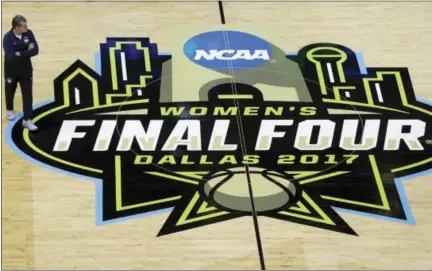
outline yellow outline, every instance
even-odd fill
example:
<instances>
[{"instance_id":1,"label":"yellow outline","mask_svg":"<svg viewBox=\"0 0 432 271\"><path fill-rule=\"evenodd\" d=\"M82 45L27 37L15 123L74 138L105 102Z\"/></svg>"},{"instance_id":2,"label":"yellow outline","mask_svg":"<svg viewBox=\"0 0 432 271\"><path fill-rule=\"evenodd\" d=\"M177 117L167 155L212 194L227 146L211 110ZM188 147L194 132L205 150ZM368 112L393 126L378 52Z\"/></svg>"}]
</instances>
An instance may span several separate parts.
<instances>
[{"instance_id":1,"label":"yellow outline","mask_svg":"<svg viewBox=\"0 0 432 271\"><path fill-rule=\"evenodd\" d=\"M309 204L321 217L321 219L315 217L311 217L304 215L299 214L290 212L288 211L283 211L277 212L280 214L290 216L307 220L311 221L335 226L336 225L327 215L307 194L307 193L303 191L302 196Z\"/></svg>"},{"instance_id":2,"label":"yellow outline","mask_svg":"<svg viewBox=\"0 0 432 271\"><path fill-rule=\"evenodd\" d=\"M218 97L218 99L253 99L253 95L251 94L219 94Z\"/></svg>"},{"instance_id":3,"label":"yellow outline","mask_svg":"<svg viewBox=\"0 0 432 271\"><path fill-rule=\"evenodd\" d=\"M115 47L110 47L109 50L110 65L112 81L113 90L118 90L117 69L115 55L116 50L121 50L121 45L127 44L131 44L135 45L137 50L142 50L144 53L144 63L146 71L147 72L151 72L151 64L149 52L149 47L144 47L142 46L140 41L118 41L115 43Z\"/></svg>"},{"instance_id":4,"label":"yellow outline","mask_svg":"<svg viewBox=\"0 0 432 271\"><path fill-rule=\"evenodd\" d=\"M197 192L196 192L181 216L176 224L176 226L183 225L203 220L223 215L229 214L229 212L225 211L223 211L199 217L191 218L193 219L188 219L188 217L190 213L200 197L199 193Z\"/></svg>"},{"instance_id":5,"label":"yellow outline","mask_svg":"<svg viewBox=\"0 0 432 271\"><path fill-rule=\"evenodd\" d=\"M335 86L333 87L333 91L335 98L335 100L342 101L340 93L340 90L356 90L356 87L354 86Z\"/></svg>"},{"instance_id":6,"label":"yellow outline","mask_svg":"<svg viewBox=\"0 0 432 271\"><path fill-rule=\"evenodd\" d=\"M96 107L91 107L80 109L73 111L67 113L67 115L81 112L95 110L103 108L107 108L111 107L127 105L135 104L148 103L149 101L149 99L143 99L139 100L135 100L123 102L100 105Z\"/></svg>"},{"instance_id":7,"label":"yellow outline","mask_svg":"<svg viewBox=\"0 0 432 271\"><path fill-rule=\"evenodd\" d=\"M121 156L116 154L115 159L115 189L116 207L116 211L120 211L132 209L147 206L156 204L161 203L178 200L181 198L181 195L152 201L141 203L125 206L123 206L122 197L122 191L121 164Z\"/></svg>"},{"instance_id":8,"label":"yellow outline","mask_svg":"<svg viewBox=\"0 0 432 271\"><path fill-rule=\"evenodd\" d=\"M432 162L432 157L429 158L409 165L406 165L398 168L392 169L391 172L395 173L401 171L402 171L416 167Z\"/></svg>"},{"instance_id":9,"label":"yellow outline","mask_svg":"<svg viewBox=\"0 0 432 271\"><path fill-rule=\"evenodd\" d=\"M197 185L200 183L197 181L192 180L176 176L159 172L147 171L143 173L145 173L151 175L157 176L169 179L186 183Z\"/></svg>"},{"instance_id":10,"label":"yellow outline","mask_svg":"<svg viewBox=\"0 0 432 271\"><path fill-rule=\"evenodd\" d=\"M306 213L311 214L310 210L308 209L307 208L303 203L299 201L298 203L297 201L297 206L293 206L288 208L291 210L298 211L298 212L302 212Z\"/></svg>"},{"instance_id":11,"label":"yellow outline","mask_svg":"<svg viewBox=\"0 0 432 271\"><path fill-rule=\"evenodd\" d=\"M140 76L140 83L138 84L127 84L126 87L126 93L122 93L118 94L119 93L110 94L106 94L107 105L113 104L112 103L112 98L115 97L127 97L125 98L132 96L132 88L136 87L137 88L145 88L147 85L146 79L150 79L154 77L151 75L142 75L144 76ZM125 103L130 103L134 101L125 101L127 102L122 102ZM148 103L148 99L140 99L143 100L147 100Z\"/></svg>"},{"instance_id":12,"label":"yellow outline","mask_svg":"<svg viewBox=\"0 0 432 271\"><path fill-rule=\"evenodd\" d=\"M64 103L65 107L70 105L69 89L70 90L69 86L69 82L79 74L83 75L86 78L91 82L92 86L93 102L93 106L98 106L99 104L99 94L98 83L96 79L91 77L89 74L80 68L78 68L64 80L62 84L63 88L63 93Z\"/></svg>"},{"instance_id":13,"label":"yellow outline","mask_svg":"<svg viewBox=\"0 0 432 271\"><path fill-rule=\"evenodd\" d=\"M99 101L97 79L93 78L86 72L80 68L78 68L66 78L64 80L62 83L63 89L63 105L49 110L44 112L33 119L34 123L51 114L57 111L61 110L70 106L69 82L79 74L81 74L85 77L92 82L93 101L95 105L99 105ZM45 157L49 159L69 166L88 171L98 173L102 173L102 170L85 166L68 161L59 158L49 154L43 151L33 144L29 136L29 130L24 128L23 133L23 138L27 145L31 148L36 152Z\"/></svg>"},{"instance_id":14,"label":"yellow outline","mask_svg":"<svg viewBox=\"0 0 432 271\"><path fill-rule=\"evenodd\" d=\"M212 207L212 206L209 207L207 202L204 201L199 208L197 212L197 214L199 214L205 212L212 211L217 209L216 207Z\"/></svg>"},{"instance_id":15,"label":"yellow outline","mask_svg":"<svg viewBox=\"0 0 432 271\"><path fill-rule=\"evenodd\" d=\"M353 105L362 107L366 107L375 108L388 111L392 111L405 114L409 114L408 112L396 109L386 107L382 106L372 105L365 103L349 101L341 101L332 99L322 98L323 102L329 103L342 104Z\"/></svg>"},{"instance_id":16,"label":"yellow outline","mask_svg":"<svg viewBox=\"0 0 432 271\"><path fill-rule=\"evenodd\" d=\"M84 111L113 106L130 104L147 103L148 99L130 101L119 103L111 103L112 97L120 97L129 95L133 87L146 87L146 78L153 78L149 75L140 77L140 84L126 86L126 94L106 94L108 104L100 105L99 96L99 89L97 79L93 77L82 69L78 68L72 73L62 82L63 90L63 105L44 112L33 119L35 123L50 114L70 106L70 88L68 83L75 77L80 74L87 78L92 84L93 100L94 107L82 109L67 113L70 114ZM368 107L372 107L385 110L390 110L406 114L407 112L385 107L370 105L372 101L370 86L370 81L384 81L383 75L394 75L398 86L401 99L404 106L426 114L432 117L432 111L427 110L410 104L407 99L406 93L400 72L378 71L376 78L363 78L368 104L349 102L333 101L329 99L323 99L323 101L334 103L350 104ZM321 62L315 60L313 57L327 58L342 57L337 63L337 69L342 81L345 81L342 64L347 59L347 55L342 50L332 47L318 47L307 52L307 58L312 62L316 64ZM144 62L147 73L151 71L151 64L149 52L149 47L145 47L141 46L140 41L134 42L116 42L116 46L109 48L110 52L110 65L112 76L116 75L113 81L113 90L118 89L117 74L116 68L115 51L121 49L121 44L135 44L137 49L144 51ZM73 167L92 172L101 173L104 172L99 169L88 167L58 158L43 151L33 144L29 136L29 132L26 128L23 132L23 138L28 146L41 155L51 160ZM411 164L392 169L391 172L398 172L414 168L432 162L432 157L427 159ZM333 50L341 54L313 55L317 50ZM317 73L320 80L325 84L323 71L317 66ZM327 95L327 92L324 87L323 95ZM334 87L335 91L344 87Z\"/></svg>"},{"instance_id":17,"label":"yellow outline","mask_svg":"<svg viewBox=\"0 0 432 271\"><path fill-rule=\"evenodd\" d=\"M113 115L117 116L124 115L131 115L133 116L142 115L144 116L149 114L147 113L149 113L147 108L140 108L142 109L137 109L125 110L110 112L106 112L94 113L97 115Z\"/></svg>"},{"instance_id":18,"label":"yellow outline","mask_svg":"<svg viewBox=\"0 0 432 271\"><path fill-rule=\"evenodd\" d=\"M382 210L390 210L390 208L386 193L384 189L383 183L380 174L376 161L375 156L373 155L368 155L369 158L371 166L375 179L378 189L382 203L383 204L379 205L367 203L356 201L339 198L335 197L327 196L321 196L323 199L336 201L355 205L374 208Z\"/></svg>"},{"instance_id":19,"label":"yellow outline","mask_svg":"<svg viewBox=\"0 0 432 271\"><path fill-rule=\"evenodd\" d=\"M29 131L28 129L24 129L23 133L23 137L26 144L36 152L46 157L47 158L57 162L60 163L73 167L84 170L97 173L103 173L103 171L99 169L94 168L85 166L71 162L64 160L49 154L43 151L33 144L33 143L30 139L29 135Z\"/></svg>"},{"instance_id":20,"label":"yellow outline","mask_svg":"<svg viewBox=\"0 0 432 271\"><path fill-rule=\"evenodd\" d=\"M379 71L376 73L378 77L374 78L366 78L362 79L364 80L365 88L367 84L367 86L370 90L370 86L369 81L384 81L383 75L394 75L396 80L400 96L402 103L404 106L415 110L423 113L427 115L432 116L432 112L428 110L412 105L408 102L408 101L400 72L388 71Z\"/></svg>"},{"instance_id":21,"label":"yellow outline","mask_svg":"<svg viewBox=\"0 0 432 271\"><path fill-rule=\"evenodd\" d=\"M308 176L313 175L319 174L322 171L283 171L287 174L296 174L292 177L295 179L297 179Z\"/></svg>"},{"instance_id":22,"label":"yellow outline","mask_svg":"<svg viewBox=\"0 0 432 271\"><path fill-rule=\"evenodd\" d=\"M203 179L203 175L205 175L209 173L209 171L175 171L175 173L188 177L196 178L197 179L201 180Z\"/></svg>"},{"instance_id":23,"label":"yellow outline","mask_svg":"<svg viewBox=\"0 0 432 271\"><path fill-rule=\"evenodd\" d=\"M407 98L405 89L403 84L402 77L400 72L388 72L379 71L377 74L376 78L367 78L365 85L366 87L366 82L369 89L370 87L369 81L384 81L383 75L394 75L396 80L399 91L400 96L402 103L404 106L415 110L423 113L427 115L432 116L432 111L427 110L416 106L409 103ZM421 161L411 164L392 169L391 172L398 172L406 170L413 168L432 162L432 157Z\"/></svg>"},{"instance_id":24,"label":"yellow outline","mask_svg":"<svg viewBox=\"0 0 432 271\"><path fill-rule=\"evenodd\" d=\"M317 47L312 49L308 51L306 55L307 59L314 63L316 68L317 75L319 80L319 84L321 89L321 94L326 95L327 95L327 88L325 82L324 75L321 62L314 59L313 57L326 58L330 58L341 57L341 59L337 61L336 60L337 71L341 81L343 84L346 81L345 76L342 65L347 59L347 55L343 50L333 47L324 46L322 47ZM318 55L314 55L314 53L319 50L330 50L338 52L340 54Z\"/></svg>"},{"instance_id":25,"label":"yellow outline","mask_svg":"<svg viewBox=\"0 0 432 271\"><path fill-rule=\"evenodd\" d=\"M326 174L311 178L307 179L306 179L299 181L299 184L303 185L309 183L332 177L343 175L348 173L351 171L337 171L335 172Z\"/></svg>"}]
</instances>

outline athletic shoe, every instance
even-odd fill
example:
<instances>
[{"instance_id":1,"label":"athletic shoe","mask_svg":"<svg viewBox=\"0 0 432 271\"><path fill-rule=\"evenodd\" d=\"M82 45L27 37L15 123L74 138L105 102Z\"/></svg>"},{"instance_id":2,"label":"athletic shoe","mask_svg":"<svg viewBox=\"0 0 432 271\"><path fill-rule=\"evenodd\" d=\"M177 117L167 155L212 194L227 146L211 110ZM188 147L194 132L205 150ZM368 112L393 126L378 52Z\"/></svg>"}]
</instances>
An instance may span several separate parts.
<instances>
[{"instance_id":1,"label":"athletic shoe","mask_svg":"<svg viewBox=\"0 0 432 271\"><path fill-rule=\"evenodd\" d=\"M29 129L30 131L34 131L38 130L38 127L31 121L33 120L23 120L22 125L25 128Z\"/></svg>"},{"instance_id":2,"label":"athletic shoe","mask_svg":"<svg viewBox=\"0 0 432 271\"><path fill-rule=\"evenodd\" d=\"M8 110L6 113L6 119L10 121L14 120L15 116L14 111L12 110Z\"/></svg>"}]
</instances>

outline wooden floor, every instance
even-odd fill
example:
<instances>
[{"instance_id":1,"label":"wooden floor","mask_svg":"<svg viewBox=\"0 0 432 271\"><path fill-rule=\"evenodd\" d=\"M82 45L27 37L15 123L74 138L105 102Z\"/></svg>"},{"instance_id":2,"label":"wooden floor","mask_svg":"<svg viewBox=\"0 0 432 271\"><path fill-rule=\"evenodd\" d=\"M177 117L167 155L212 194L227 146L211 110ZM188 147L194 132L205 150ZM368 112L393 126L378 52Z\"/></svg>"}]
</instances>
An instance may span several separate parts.
<instances>
[{"instance_id":1,"label":"wooden floor","mask_svg":"<svg viewBox=\"0 0 432 271\"><path fill-rule=\"evenodd\" d=\"M95 184L43 168L18 156L7 144L2 136L3 240L3 269L181 269L260 269L252 217L246 217L159 238L154 237L167 217L166 213L99 227L95 227ZM417 96L432 100L431 82L432 74L432 3L245 3L224 2L226 24L250 24L272 29L273 24L284 31L279 33L278 45L288 51L295 51L308 44L320 41L340 43L362 53L368 67L408 67ZM170 52L172 39L172 29L178 24L221 24L217 2L189 3L170 2L158 3L111 3L91 2L69 3L24 3L2 2L2 36L10 27L10 21L16 13L26 17L39 42L40 54L34 60L34 104L53 98L53 80L78 58L92 67L94 54L107 37L148 37L157 42L161 52ZM340 214L361 236L355 237L259 216L259 224L267 269L432 269L432 176L425 176L403 183L417 223L413 226L345 213ZM21 110L21 96L17 95L14 106ZM8 124L2 111L2 132Z\"/></svg>"}]
</instances>

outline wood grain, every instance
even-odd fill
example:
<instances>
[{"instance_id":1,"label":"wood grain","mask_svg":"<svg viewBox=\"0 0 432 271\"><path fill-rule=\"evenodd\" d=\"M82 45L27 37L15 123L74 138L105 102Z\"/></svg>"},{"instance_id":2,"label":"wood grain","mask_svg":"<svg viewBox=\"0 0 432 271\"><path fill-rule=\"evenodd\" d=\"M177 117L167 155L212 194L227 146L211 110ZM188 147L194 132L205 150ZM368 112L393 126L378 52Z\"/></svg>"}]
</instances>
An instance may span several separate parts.
<instances>
[{"instance_id":1,"label":"wood grain","mask_svg":"<svg viewBox=\"0 0 432 271\"><path fill-rule=\"evenodd\" d=\"M61 174L24 160L7 145L3 136L2 168L3 172L3 257L2 268L7 269L246 269L259 269L255 237L251 216L159 238L155 237L168 214L161 214L100 227L95 227L95 187L93 183ZM241 3L229 2L224 4L227 24L252 24L284 29L275 40L287 51L295 51L309 43L325 41L340 43L363 53L367 67L408 67L418 97L432 99L430 87L432 53L432 3ZM93 52L98 50L99 43L111 36L133 36L148 37L157 42L161 52L170 51L173 27L178 24L218 24L220 19L216 2L206 3L153 2L149 3L103 3L99 2L63 3L24 3L2 2L2 34L9 29L12 17L16 14L25 15L40 44L40 55L34 59L34 104L53 98L53 79L77 59L93 66ZM432 194L431 175L405 182L405 189L417 222L416 227L342 213L343 218L359 232L359 238L267 218L259 218L267 269L424 269L432 267ZM15 108L21 110L21 98L19 93L15 100ZM8 123L2 111L2 131Z\"/></svg>"}]
</instances>

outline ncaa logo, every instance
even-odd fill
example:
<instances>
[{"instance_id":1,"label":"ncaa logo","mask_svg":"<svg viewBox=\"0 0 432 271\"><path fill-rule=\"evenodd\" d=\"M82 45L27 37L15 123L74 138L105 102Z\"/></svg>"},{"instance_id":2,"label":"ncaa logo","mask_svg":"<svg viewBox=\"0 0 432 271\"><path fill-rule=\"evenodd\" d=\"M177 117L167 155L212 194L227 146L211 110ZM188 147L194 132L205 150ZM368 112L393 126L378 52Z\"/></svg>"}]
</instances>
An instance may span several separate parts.
<instances>
[{"instance_id":1,"label":"ncaa logo","mask_svg":"<svg viewBox=\"0 0 432 271\"><path fill-rule=\"evenodd\" d=\"M265 64L270 60L272 53L272 48L270 43L256 36L247 33L236 31L211 31L194 36L186 42L183 48L184 53L188 59L197 64L206 68L219 71L245 70L255 68Z\"/></svg>"}]
</instances>

